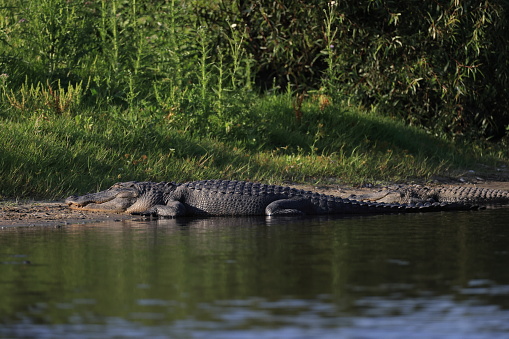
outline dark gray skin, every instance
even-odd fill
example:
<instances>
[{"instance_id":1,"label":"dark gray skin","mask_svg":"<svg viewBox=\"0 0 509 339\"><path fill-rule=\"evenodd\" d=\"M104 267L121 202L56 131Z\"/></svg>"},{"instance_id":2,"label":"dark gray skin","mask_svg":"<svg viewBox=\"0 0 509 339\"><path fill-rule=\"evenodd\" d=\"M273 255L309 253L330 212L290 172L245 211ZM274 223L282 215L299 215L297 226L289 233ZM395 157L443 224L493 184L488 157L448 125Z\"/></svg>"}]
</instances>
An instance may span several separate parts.
<instances>
[{"instance_id":1,"label":"dark gray skin","mask_svg":"<svg viewBox=\"0 0 509 339\"><path fill-rule=\"evenodd\" d=\"M348 198L364 201L392 203L408 204L415 203L420 203L449 202L471 204L505 204L509 203L509 191L498 190L478 187L456 186L449 186L451 187L441 186L433 187L417 185L402 185L398 186L388 187L376 192L353 196Z\"/></svg>"},{"instance_id":2,"label":"dark gray skin","mask_svg":"<svg viewBox=\"0 0 509 339\"><path fill-rule=\"evenodd\" d=\"M151 182L131 182L117 183L107 190L82 196L72 196L66 199L66 203L73 209L94 211L121 212L161 217L202 216L297 215L350 214L362 214L416 212L451 210L468 210L478 208L467 204L445 203L403 204L392 204L373 202L362 202L280 186L238 181L216 180L207 180L179 184L164 182L157 183Z\"/></svg>"}]
</instances>

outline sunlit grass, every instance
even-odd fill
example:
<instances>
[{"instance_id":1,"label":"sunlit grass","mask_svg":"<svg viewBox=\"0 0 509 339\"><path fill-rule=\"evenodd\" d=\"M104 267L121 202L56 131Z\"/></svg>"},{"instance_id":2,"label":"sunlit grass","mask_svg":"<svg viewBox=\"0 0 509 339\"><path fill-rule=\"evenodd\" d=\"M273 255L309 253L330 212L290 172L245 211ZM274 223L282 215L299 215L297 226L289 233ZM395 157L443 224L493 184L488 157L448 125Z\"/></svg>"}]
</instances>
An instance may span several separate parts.
<instances>
[{"instance_id":1,"label":"sunlit grass","mask_svg":"<svg viewBox=\"0 0 509 339\"><path fill-rule=\"evenodd\" d=\"M435 175L453 175L470 168L481 162L490 165L506 161L505 154L501 150L467 147L431 137L414 128L407 127L397 121L379 117L355 107L331 106L324 111L310 99L303 111L302 121L296 123L291 102L284 96L260 97L242 109L243 128L238 130L218 130L215 136L184 129L179 125L172 126L164 117L145 116L142 110L117 111L80 123L70 115L34 116L18 121L2 119L0 133L0 190L2 197L60 199L72 193L103 189L115 182L133 180L174 181L178 182L210 178L249 180L272 183L295 182L356 184L428 179ZM93 113L83 110L77 115L85 117Z\"/></svg>"}]
</instances>

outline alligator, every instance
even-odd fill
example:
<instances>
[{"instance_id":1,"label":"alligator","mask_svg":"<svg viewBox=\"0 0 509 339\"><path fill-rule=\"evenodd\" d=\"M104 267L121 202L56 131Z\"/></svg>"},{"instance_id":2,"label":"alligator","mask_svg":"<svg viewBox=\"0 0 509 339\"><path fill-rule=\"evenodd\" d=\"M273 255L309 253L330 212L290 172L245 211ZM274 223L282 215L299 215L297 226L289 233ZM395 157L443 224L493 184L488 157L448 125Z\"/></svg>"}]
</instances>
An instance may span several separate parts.
<instances>
[{"instance_id":1,"label":"alligator","mask_svg":"<svg viewBox=\"0 0 509 339\"><path fill-rule=\"evenodd\" d=\"M134 181L117 183L105 191L78 196L67 197L66 202L71 209L95 211L122 212L147 216L163 217L202 216L298 215L345 214L361 214L463 210L477 209L477 206L468 204L429 202L413 204L386 203L380 202L365 202L328 195L287 187L240 181L218 180L205 180L179 184L172 182L138 182Z\"/></svg>"},{"instance_id":2,"label":"alligator","mask_svg":"<svg viewBox=\"0 0 509 339\"><path fill-rule=\"evenodd\" d=\"M509 203L509 191L467 186L438 186L434 187L430 186L414 185L399 185L386 187L376 192L359 195L352 195L347 198L363 201L391 203L410 204L434 203L441 202L475 204L502 204Z\"/></svg>"}]
</instances>

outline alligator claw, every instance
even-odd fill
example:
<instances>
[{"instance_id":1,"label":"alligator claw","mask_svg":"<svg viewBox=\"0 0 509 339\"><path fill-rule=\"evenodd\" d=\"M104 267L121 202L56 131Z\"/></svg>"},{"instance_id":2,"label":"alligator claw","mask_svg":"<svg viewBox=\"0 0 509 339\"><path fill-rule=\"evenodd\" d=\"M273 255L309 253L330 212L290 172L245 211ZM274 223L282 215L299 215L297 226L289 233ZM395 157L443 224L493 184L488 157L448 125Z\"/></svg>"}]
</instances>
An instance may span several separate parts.
<instances>
[{"instance_id":1,"label":"alligator claw","mask_svg":"<svg viewBox=\"0 0 509 339\"><path fill-rule=\"evenodd\" d=\"M157 217L157 213L155 211L151 211L150 210L146 211L132 212L129 214L133 215L137 215L145 217Z\"/></svg>"}]
</instances>

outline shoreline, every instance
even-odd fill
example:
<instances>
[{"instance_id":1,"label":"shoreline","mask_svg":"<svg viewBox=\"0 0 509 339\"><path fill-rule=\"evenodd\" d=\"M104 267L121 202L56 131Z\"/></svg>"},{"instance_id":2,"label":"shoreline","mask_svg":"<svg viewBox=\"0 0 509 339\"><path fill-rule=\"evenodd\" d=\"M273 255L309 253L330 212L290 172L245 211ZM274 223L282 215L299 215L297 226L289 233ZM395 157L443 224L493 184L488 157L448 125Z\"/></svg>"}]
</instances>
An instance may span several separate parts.
<instances>
[{"instance_id":1,"label":"shoreline","mask_svg":"<svg viewBox=\"0 0 509 339\"><path fill-rule=\"evenodd\" d=\"M107 213L72 210L62 201L36 201L28 200L24 201L4 200L0 202L0 229L23 227L60 227L73 224L97 223L101 222L112 221L129 220L140 217L126 214L116 213ZM352 195L366 194L391 185L379 185L371 187L356 187L345 185L332 185L288 184L288 186L320 193L333 195L346 198ZM486 180L472 181L465 183L449 180L442 182L438 179L436 183L426 185L433 186L474 186L495 189L505 190L509 191L509 181Z\"/></svg>"}]
</instances>

